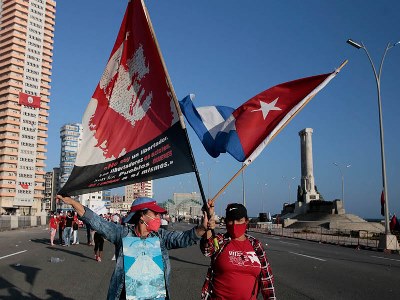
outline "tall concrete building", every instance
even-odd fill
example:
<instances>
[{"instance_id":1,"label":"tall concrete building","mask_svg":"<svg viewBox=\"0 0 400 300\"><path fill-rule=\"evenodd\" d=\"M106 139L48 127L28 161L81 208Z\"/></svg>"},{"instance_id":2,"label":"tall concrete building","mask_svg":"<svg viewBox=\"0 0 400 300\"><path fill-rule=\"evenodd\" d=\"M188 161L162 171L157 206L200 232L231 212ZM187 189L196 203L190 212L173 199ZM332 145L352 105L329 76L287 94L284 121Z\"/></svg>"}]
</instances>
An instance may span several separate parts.
<instances>
[{"instance_id":1,"label":"tall concrete building","mask_svg":"<svg viewBox=\"0 0 400 300\"><path fill-rule=\"evenodd\" d=\"M60 185L59 186L60 169L58 168L53 168L53 170L49 172L46 172L45 177L45 190L44 197L42 205L42 210L46 211L47 212L52 211L56 211L57 207L57 202L56 195Z\"/></svg>"},{"instance_id":2,"label":"tall concrete building","mask_svg":"<svg viewBox=\"0 0 400 300\"><path fill-rule=\"evenodd\" d=\"M153 181L144 181L146 182L141 182L125 186L125 201L128 202L132 203L135 198L142 197L152 197L153 195Z\"/></svg>"},{"instance_id":3,"label":"tall concrete building","mask_svg":"<svg viewBox=\"0 0 400 300\"><path fill-rule=\"evenodd\" d=\"M63 187L70 175L72 171L75 162L79 147L80 147L82 140L83 129L82 124L78 123L70 123L72 124L67 124L61 127L60 132L61 143L60 166L60 187Z\"/></svg>"},{"instance_id":4,"label":"tall concrete building","mask_svg":"<svg viewBox=\"0 0 400 300\"><path fill-rule=\"evenodd\" d=\"M0 0L0 213L25 214L35 214L41 210L41 203L44 197L44 186L46 142L48 126L48 117L52 62L56 2L52 0Z\"/></svg>"}]
</instances>

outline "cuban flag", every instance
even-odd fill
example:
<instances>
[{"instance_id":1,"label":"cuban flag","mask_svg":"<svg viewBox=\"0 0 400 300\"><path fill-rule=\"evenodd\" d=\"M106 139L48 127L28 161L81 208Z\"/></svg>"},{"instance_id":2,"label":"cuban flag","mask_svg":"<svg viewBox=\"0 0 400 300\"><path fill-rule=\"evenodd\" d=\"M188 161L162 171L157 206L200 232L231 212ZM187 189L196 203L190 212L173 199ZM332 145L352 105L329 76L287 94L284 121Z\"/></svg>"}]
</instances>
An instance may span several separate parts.
<instances>
[{"instance_id":1,"label":"cuban flag","mask_svg":"<svg viewBox=\"0 0 400 300\"><path fill-rule=\"evenodd\" d=\"M331 73L324 74L300 79L280 84L262 92L253 97L236 109L223 106L212 106L196 108L192 103L193 95L189 95L180 101L180 107L187 120L198 136L209 154L213 157L217 157L222 153L228 152L237 160L249 165L261 152L266 146L290 121L329 81L333 79L340 70L340 68Z\"/></svg>"}]
</instances>

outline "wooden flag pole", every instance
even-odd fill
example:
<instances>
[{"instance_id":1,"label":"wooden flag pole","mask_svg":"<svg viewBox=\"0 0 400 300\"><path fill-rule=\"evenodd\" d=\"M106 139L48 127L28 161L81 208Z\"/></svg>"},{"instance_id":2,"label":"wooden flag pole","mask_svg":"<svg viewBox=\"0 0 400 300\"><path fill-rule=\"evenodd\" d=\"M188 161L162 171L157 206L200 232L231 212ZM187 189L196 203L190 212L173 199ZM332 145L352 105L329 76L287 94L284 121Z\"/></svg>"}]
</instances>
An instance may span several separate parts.
<instances>
[{"instance_id":1,"label":"wooden flag pole","mask_svg":"<svg viewBox=\"0 0 400 300\"><path fill-rule=\"evenodd\" d=\"M174 104L178 114L181 126L184 131L192 160L194 170L198 184L201 195L203 202L203 206L207 213L210 218L209 210L207 205L207 201L205 195L200 176L194 156L187 132L186 126L184 120L184 118L177 99L170 77L157 40L154 29L151 22L149 14L143 0L141 0L142 6L143 7L148 24L159 55L166 75L167 82L171 90L172 95Z\"/></svg>"},{"instance_id":2,"label":"wooden flag pole","mask_svg":"<svg viewBox=\"0 0 400 300\"><path fill-rule=\"evenodd\" d=\"M252 161L247 161L249 162L244 163L242 167L234 175L221 189L210 201L210 205L214 205L214 203L216 200L225 190L232 182L251 162ZM282 129L286 127L289 122L305 107L316 94L313 94L315 95L310 96L300 108L286 121L283 125L271 138L268 143L269 143L280 133ZM345 60L335 71L337 74L348 62L348 60Z\"/></svg>"}]
</instances>

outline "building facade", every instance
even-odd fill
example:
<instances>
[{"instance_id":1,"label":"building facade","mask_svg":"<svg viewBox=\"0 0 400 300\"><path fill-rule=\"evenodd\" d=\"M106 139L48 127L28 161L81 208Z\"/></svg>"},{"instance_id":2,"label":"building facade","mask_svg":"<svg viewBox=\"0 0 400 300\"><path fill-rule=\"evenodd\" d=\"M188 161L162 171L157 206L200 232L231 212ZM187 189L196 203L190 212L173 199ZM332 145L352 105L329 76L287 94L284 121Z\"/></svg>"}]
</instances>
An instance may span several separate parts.
<instances>
[{"instance_id":1,"label":"building facade","mask_svg":"<svg viewBox=\"0 0 400 300\"><path fill-rule=\"evenodd\" d=\"M110 210L108 211L112 214L114 214L116 213L121 215L124 216L130 211L130 206L131 208L132 201L126 201L124 196L116 195L112 195L111 198Z\"/></svg>"},{"instance_id":2,"label":"building facade","mask_svg":"<svg viewBox=\"0 0 400 300\"><path fill-rule=\"evenodd\" d=\"M70 123L72 124L67 124L61 127L60 132L61 145L60 162L60 187L63 187L67 181L71 173L74 166L77 154L82 141L83 126L79 123Z\"/></svg>"},{"instance_id":3,"label":"building facade","mask_svg":"<svg viewBox=\"0 0 400 300\"><path fill-rule=\"evenodd\" d=\"M190 193L173 193L173 199L166 201L164 205L170 215L183 218L188 219L196 217L201 217L202 213L201 209L203 204L202 203L201 194L194 192Z\"/></svg>"},{"instance_id":4,"label":"building facade","mask_svg":"<svg viewBox=\"0 0 400 300\"><path fill-rule=\"evenodd\" d=\"M135 199L139 197L153 197L153 181L144 181L146 182L133 183L135 184L127 185L125 187L125 201L128 202L132 203L134 199Z\"/></svg>"},{"instance_id":5,"label":"building facade","mask_svg":"<svg viewBox=\"0 0 400 300\"><path fill-rule=\"evenodd\" d=\"M98 214L108 214L111 200L111 195L109 190L104 190L106 191L101 191L90 193L84 194L79 196L79 200L81 204L89 208Z\"/></svg>"},{"instance_id":6,"label":"building facade","mask_svg":"<svg viewBox=\"0 0 400 300\"><path fill-rule=\"evenodd\" d=\"M52 211L54 212L58 208L57 204L57 200L56 198L57 192L60 188L59 180L60 176L60 169L58 168L53 168L53 170L49 172L46 172L45 177L45 187L44 198L42 204L42 211L44 211L48 212Z\"/></svg>"},{"instance_id":7,"label":"building facade","mask_svg":"<svg viewBox=\"0 0 400 300\"><path fill-rule=\"evenodd\" d=\"M47 143L48 117L53 49L56 1L50 0L0 0L0 213L5 213L25 215L29 214L33 215L40 212L44 196L46 147Z\"/></svg>"}]
</instances>

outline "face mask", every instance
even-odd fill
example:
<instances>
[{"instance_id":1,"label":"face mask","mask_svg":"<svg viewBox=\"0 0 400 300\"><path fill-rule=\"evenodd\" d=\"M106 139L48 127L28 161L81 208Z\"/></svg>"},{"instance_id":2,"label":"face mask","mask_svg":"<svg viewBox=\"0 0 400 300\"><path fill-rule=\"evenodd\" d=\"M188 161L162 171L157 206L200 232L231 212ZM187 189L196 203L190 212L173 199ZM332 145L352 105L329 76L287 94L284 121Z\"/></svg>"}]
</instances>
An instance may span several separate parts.
<instances>
[{"instance_id":1,"label":"face mask","mask_svg":"<svg viewBox=\"0 0 400 300\"><path fill-rule=\"evenodd\" d=\"M241 237L246 231L247 227L247 224L245 223L241 223L243 224L228 224L226 225L229 235L234 239Z\"/></svg>"},{"instance_id":2,"label":"face mask","mask_svg":"<svg viewBox=\"0 0 400 300\"><path fill-rule=\"evenodd\" d=\"M151 221L147 222L148 223L144 222L147 227L147 228L149 231L153 231L157 232L160 227L161 223L161 219L159 218L153 218L147 215L145 216L151 219L149 220Z\"/></svg>"}]
</instances>

